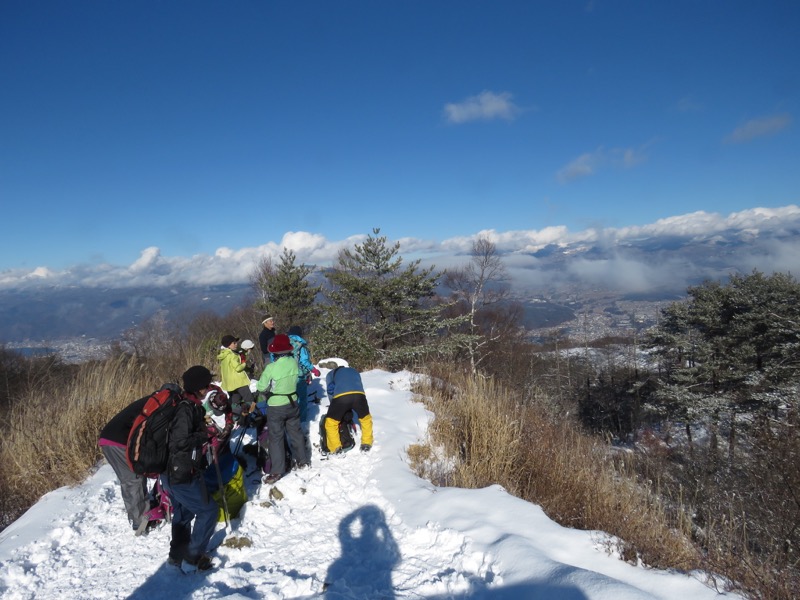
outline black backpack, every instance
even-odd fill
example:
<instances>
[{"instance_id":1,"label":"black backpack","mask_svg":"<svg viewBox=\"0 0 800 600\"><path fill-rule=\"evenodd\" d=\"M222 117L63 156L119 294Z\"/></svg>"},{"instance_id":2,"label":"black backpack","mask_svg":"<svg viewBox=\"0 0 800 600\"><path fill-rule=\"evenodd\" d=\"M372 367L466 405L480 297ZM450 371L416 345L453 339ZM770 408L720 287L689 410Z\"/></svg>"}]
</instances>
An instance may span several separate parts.
<instances>
[{"instance_id":1,"label":"black backpack","mask_svg":"<svg viewBox=\"0 0 800 600\"><path fill-rule=\"evenodd\" d=\"M356 426L353 422L353 411L349 410L345 414L338 427L341 444L344 451L348 451L355 446L354 435ZM327 418L327 413L320 419L320 447L323 454L329 454L330 452L327 444L325 426Z\"/></svg>"},{"instance_id":2,"label":"black backpack","mask_svg":"<svg viewBox=\"0 0 800 600\"><path fill-rule=\"evenodd\" d=\"M145 403L141 412L136 418L129 434L126 451L127 462L134 473L149 477L156 477L167 470L168 453L168 434L178 403L182 400L181 389L176 384L168 383L151 395Z\"/></svg>"}]
</instances>

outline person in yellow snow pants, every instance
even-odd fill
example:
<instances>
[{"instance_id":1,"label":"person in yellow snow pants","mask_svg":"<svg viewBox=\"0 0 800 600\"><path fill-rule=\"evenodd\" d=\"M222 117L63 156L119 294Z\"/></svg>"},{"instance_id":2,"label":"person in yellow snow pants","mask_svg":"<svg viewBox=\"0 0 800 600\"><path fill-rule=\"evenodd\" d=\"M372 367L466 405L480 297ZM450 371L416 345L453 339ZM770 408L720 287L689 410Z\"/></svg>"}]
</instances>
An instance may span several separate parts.
<instances>
[{"instance_id":1,"label":"person in yellow snow pants","mask_svg":"<svg viewBox=\"0 0 800 600\"><path fill-rule=\"evenodd\" d=\"M351 410L355 411L360 421L362 434L360 451L367 452L371 449L374 442L373 435L373 425L369 407L360 375L356 370L350 367L338 367L328 373L326 380L328 396L330 403L325 424L326 439L330 454L336 453L342 446L339 431L339 424L346 414Z\"/></svg>"}]
</instances>

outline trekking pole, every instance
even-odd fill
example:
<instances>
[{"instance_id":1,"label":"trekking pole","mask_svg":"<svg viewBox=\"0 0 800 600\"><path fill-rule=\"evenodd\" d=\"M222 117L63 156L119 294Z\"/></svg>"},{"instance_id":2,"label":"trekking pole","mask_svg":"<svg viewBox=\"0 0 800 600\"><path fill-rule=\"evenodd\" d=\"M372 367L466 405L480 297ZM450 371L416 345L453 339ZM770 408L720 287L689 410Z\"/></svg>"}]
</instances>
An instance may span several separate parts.
<instances>
[{"instance_id":1,"label":"trekking pole","mask_svg":"<svg viewBox=\"0 0 800 600\"><path fill-rule=\"evenodd\" d=\"M222 500L223 511L226 525L226 528L230 529L230 520L225 490L222 478L221 471L218 460L216 449L210 446L209 451L212 455L213 460L215 467L220 492Z\"/></svg>"},{"instance_id":2,"label":"trekking pole","mask_svg":"<svg viewBox=\"0 0 800 600\"><path fill-rule=\"evenodd\" d=\"M234 457L238 458L239 451L241 448L245 433L246 433L246 426L240 426L240 434L233 452Z\"/></svg>"}]
</instances>

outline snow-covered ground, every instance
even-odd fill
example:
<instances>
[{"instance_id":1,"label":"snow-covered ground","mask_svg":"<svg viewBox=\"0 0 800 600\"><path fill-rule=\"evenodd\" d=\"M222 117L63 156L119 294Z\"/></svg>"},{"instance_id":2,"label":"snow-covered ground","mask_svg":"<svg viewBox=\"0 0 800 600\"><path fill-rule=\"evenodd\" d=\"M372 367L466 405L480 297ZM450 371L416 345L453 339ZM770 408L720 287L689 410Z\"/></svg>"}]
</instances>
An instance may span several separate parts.
<instances>
[{"instance_id":1,"label":"snow-covered ground","mask_svg":"<svg viewBox=\"0 0 800 600\"><path fill-rule=\"evenodd\" d=\"M330 599L454 598L607 600L739 598L705 586L703 573L683 574L635 567L605 553L602 533L566 529L549 520L538 506L509 496L499 485L477 490L439 488L415 476L409 468L405 449L424 438L431 415L411 398L412 373L365 372L363 376L375 426L375 445L371 453L352 452L323 461L315 446L311 470L291 473L270 489L255 474L248 478L250 500L228 531L221 522L214 537L212 556L219 567L204 574L187 575L166 563L170 537L169 526L135 538L126 519L118 485L110 466L104 465L81 486L52 491L0 535L0 598L11 599L228 598L251 599L325 598ZM328 404L320 383L311 384L323 398L320 406L310 404L311 433L318 431L318 420ZM247 538L253 545L234 549L223 542L236 538Z\"/></svg>"}]
</instances>

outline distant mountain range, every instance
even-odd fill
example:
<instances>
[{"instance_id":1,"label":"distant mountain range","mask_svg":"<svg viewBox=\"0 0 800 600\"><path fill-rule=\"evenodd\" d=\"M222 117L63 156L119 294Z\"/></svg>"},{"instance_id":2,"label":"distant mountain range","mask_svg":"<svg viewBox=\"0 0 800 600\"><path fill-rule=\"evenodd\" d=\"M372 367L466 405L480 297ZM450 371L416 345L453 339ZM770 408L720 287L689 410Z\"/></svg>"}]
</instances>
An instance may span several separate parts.
<instances>
[{"instance_id":1,"label":"distant mountain range","mask_svg":"<svg viewBox=\"0 0 800 600\"><path fill-rule=\"evenodd\" d=\"M236 306L241 306L253 290L248 284L194 287L184 284L167 287L102 288L88 287L40 287L12 290L0 290L0 343L32 341L49 341L84 337L107 341L117 340L123 332L141 323L161 311L170 316L190 317L201 312L208 311L224 315Z\"/></svg>"},{"instance_id":2,"label":"distant mountain range","mask_svg":"<svg viewBox=\"0 0 800 600\"><path fill-rule=\"evenodd\" d=\"M38 344L78 338L93 338L103 343L118 340L123 332L138 325L160 312L168 319L179 317L185 320L207 310L222 316L236 307L252 301L252 288L247 284L237 285L194 287L182 285L166 288L161 287L104 289L92 288L33 288L22 290L0 290L0 343L16 346L30 342ZM541 301L526 306L525 319L530 328L558 325L575 317L572 309L553 302Z\"/></svg>"},{"instance_id":3,"label":"distant mountain range","mask_svg":"<svg viewBox=\"0 0 800 600\"><path fill-rule=\"evenodd\" d=\"M646 227L602 231L592 230L548 244L528 243L525 231L499 236L496 247L508 271L514 297L525 306L525 326L532 330L555 327L574 321L579 310L585 323L589 313L612 317L612 324L649 323L660 306L685 296L687 287L707 279L723 281L733 273L745 274L757 271L800 273L800 210L793 206L775 210L757 209L732 215L719 224L719 218L701 213L668 219ZM0 279L0 344L17 345L80 338L114 341L124 332L162 311L167 318L189 319L204 310L224 315L233 308L251 302L252 289L247 282L199 286L186 282L203 280L203 268L224 267L200 256L191 267L185 262L163 259L154 249L150 262L126 269L96 268L15 279L7 272ZM427 262L435 264L465 265L470 259L464 247L449 248L444 245ZM319 271L312 276L323 279Z\"/></svg>"}]
</instances>

